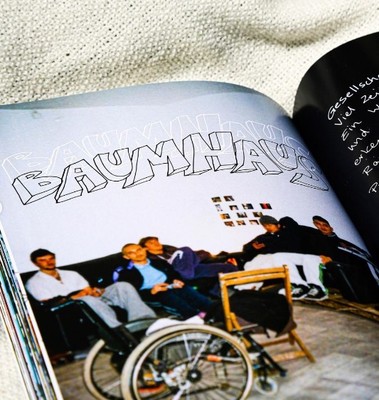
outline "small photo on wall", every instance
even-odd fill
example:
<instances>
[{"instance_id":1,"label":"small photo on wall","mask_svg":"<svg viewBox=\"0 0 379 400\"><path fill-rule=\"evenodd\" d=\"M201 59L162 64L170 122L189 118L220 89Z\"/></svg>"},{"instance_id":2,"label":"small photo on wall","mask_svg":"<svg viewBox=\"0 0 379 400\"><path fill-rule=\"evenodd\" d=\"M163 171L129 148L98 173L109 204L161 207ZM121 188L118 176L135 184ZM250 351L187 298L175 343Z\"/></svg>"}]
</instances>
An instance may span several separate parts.
<instances>
[{"instance_id":1,"label":"small photo on wall","mask_svg":"<svg viewBox=\"0 0 379 400\"><path fill-rule=\"evenodd\" d=\"M234 197L230 195L226 195L228 196L224 196L225 201L234 201Z\"/></svg>"},{"instance_id":2,"label":"small photo on wall","mask_svg":"<svg viewBox=\"0 0 379 400\"><path fill-rule=\"evenodd\" d=\"M224 211L223 210L221 205L220 204L216 204L215 206L217 211L220 212Z\"/></svg>"}]
</instances>

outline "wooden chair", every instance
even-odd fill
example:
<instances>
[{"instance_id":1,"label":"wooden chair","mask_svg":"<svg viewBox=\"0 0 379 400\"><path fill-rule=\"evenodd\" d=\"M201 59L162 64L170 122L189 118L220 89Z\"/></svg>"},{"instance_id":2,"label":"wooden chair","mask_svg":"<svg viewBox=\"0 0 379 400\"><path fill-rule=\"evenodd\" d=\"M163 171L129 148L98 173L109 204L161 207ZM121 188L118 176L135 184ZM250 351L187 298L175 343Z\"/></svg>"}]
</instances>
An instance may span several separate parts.
<instances>
[{"instance_id":1,"label":"wooden chair","mask_svg":"<svg viewBox=\"0 0 379 400\"><path fill-rule=\"evenodd\" d=\"M221 274L219 276L226 328L229 332L234 331L241 331L244 329L239 323L236 314L231 311L228 287L242 285L250 283L267 281L272 280L282 280L284 284L285 294L292 313L292 303L291 286L289 276L289 270L287 266L255 270L243 271ZM282 352L272 357L277 362L303 357L307 357L310 362L315 362L315 358L307 348L294 328L290 328L287 332L282 334L278 337L269 339L260 344L263 346L270 346L288 342L291 346L291 350ZM296 344L299 349L296 349Z\"/></svg>"}]
</instances>

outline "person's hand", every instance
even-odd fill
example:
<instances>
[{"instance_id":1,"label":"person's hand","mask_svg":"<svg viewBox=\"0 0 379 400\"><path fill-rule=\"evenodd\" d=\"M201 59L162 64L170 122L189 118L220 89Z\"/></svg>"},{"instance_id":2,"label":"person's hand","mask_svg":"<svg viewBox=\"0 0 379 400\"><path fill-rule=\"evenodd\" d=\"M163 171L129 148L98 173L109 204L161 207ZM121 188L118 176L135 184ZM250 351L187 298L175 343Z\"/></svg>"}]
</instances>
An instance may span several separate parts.
<instances>
[{"instance_id":1,"label":"person's hand","mask_svg":"<svg viewBox=\"0 0 379 400\"><path fill-rule=\"evenodd\" d=\"M264 243L254 242L252 243L252 247L254 247L254 249L258 250L264 248L265 246L265 244Z\"/></svg>"},{"instance_id":2,"label":"person's hand","mask_svg":"<svg viewBox=\"0 0 379 400\"><path fill-rule=\"evenodd\" d=\"M328 263L333 261L332 258L328 257L329 256L320 255L321 261L323 265L324 263L324 265Z\"/></svg>"},{"instance_id":3,"label":"person's hand","mask_svg":"<svg viewBox=\"0 0 379 400\"><path fill-rule=\"evenodd\" d=\"M91 291L91 294L90 295L94 297L98 297L102 296L103 292L104 294L105 289L101 288L93 287Z\"/></svg>"},{"instance_id":4,"label":"person's hand","mask_svg":"<svg viewBox=\"0 0 379 400\"><path fill-rule=\"evenodd\" d=\"M176 279L173 282L173 288L175 289L179 289L183 288L185 284L181 281Z\"/></svg>"},{"instance_id":5,"label":"person's hand","mask_svg":"<svg viewBox=\"0 0 379 400\"><path fill-rule=\"evenodd\" d=\"M229 258L226 260L226 264L227 263L231 264L237 267L238 266L238 262L237 262L236 258Z\"/></svg>"},{"instance_id":6,"label":"person's hand","mask_svg":"<svg viewBox=\"0 0 379 400\"><path fill-rule=\"evenodd\" d=\"M87 286L70 297L75 300L85 296L89 296L92 295L92 288L89 286Z\"/></svg>"},{"instance_id":7,"label":"person's hand","mask_svg":"<svg viewBox=\"0 0 379 400\"><path fill-rule=\"evenodd\" d=\"M166 291L170 288L168 288L169 284L167 283L159 283L155 285L154 285L152 289L151 290L151 294L154 295L158 293L159 292Z\"/></svg>"}]
</instances>

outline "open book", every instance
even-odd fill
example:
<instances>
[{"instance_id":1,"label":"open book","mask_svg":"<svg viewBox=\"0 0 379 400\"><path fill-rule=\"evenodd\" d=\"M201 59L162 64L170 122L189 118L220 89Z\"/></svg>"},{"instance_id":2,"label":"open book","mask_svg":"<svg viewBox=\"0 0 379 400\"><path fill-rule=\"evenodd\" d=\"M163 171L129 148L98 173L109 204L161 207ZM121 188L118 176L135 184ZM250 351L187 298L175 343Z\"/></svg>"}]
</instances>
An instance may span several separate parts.
<instances>
[{"instance_id":1,"label":"open book","mask_svg":"<svg viewBox=\"0 0 379 400\"><path fill-rule=\"evenodd\" d=\"M56 254L57 265L78 270L90 281L88 268L113 271L114 264L104 265L118 257L124 243L137 243L142 237L155 236L162 242L181 248L204 249L214 256L238 252L255 237L265 233L259 219L265 214L278 220L287 217L316 234L323 235L313 224L313 216L323 217L339 238L342 252L353 253L363 261L362 267L376 279L379 242L379 58L376 51L379 41L379 34L373 34L350 42L328 53L311 68L299 86L292 119L270 98L249 88L219 82L186 82L164 83L117 89L37 102L0 107L1 167L1 269L2 309L22 368L30 397L61 396L49 359L54 353L50 327L37 326L30 302L32 298L23 285L37 270L29 258L35 249L48 249ZM110 284L107 278L96 277L97 286Z\"/></svg>"}]
</instances>

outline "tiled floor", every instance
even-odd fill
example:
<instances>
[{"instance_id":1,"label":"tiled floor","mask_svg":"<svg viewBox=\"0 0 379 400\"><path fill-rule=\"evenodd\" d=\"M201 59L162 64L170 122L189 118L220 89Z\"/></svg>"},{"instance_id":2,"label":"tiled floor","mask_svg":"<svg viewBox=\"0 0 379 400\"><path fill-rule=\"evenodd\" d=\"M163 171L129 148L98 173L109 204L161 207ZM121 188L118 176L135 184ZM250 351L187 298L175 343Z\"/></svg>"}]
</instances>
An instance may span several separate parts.
<instances>
[{"instance_id":1,"label":"tiled floor","mask_svg":"<svg viewBox=\"0 0 379 400\"><path fill-rule=\"evenodd\" d=\"M356 316L316 306L297 304L295 308L295 316L298 323L298 332L316 358L317 362L313 364L308 362L304 359L299 359L285 363L288 373L286 378L278 380L280 384L280 389L275 399L308 400L373 400L379 399L379 327L378 323ZM250 398L259 399L265 397L254 393Z\"/></svg>"},{"instance_id":2,"label":"tiled floor","mask_svg":"<svg viewBox=\"0 0 379 400\"><path fill-rule=\"evenodd\" d=\"M277 379L280 386L278 394L274 396L275 399L312 400L379 400L379 323L357 316L314 305L310 305L297 302L295 306L295 319L298 324L297 331L316 358L316 363L310 363L307 359L303 358L282 363L288 372L286 377ZM56 367L55 371L65 399L74 399L89 400L93 399L84 387L81 376L83 361L76 362ZM253 391L249 399L262 399L267 397ZM273 347L267 349L272 356L275 352Z\"/></svg>"}]
</instances>

